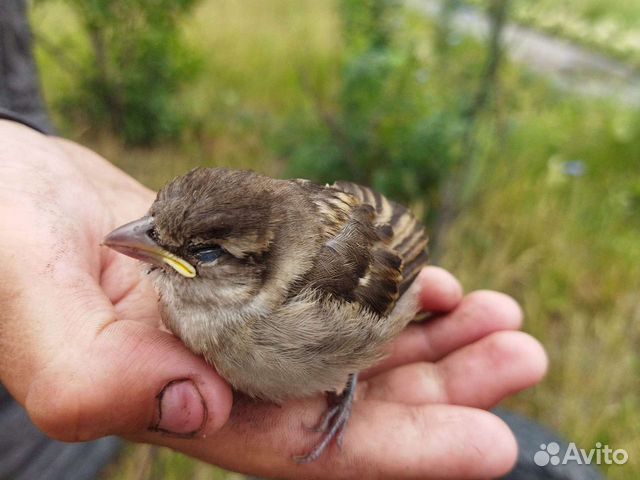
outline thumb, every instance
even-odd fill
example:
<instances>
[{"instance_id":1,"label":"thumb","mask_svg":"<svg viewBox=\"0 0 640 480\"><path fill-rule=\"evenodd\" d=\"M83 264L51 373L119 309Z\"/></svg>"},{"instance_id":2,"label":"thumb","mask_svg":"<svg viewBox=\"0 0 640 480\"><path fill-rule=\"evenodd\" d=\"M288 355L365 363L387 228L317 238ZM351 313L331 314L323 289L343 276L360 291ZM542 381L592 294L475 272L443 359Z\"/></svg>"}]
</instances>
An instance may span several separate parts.
<instances>
[{"instance_id":1,"label":"thumb","mask_svg":"<svg viewBox=\"0 0 640 480\"><path fill-rule=\"evenodd\" d=\"M3 379L9 389L24 406L37 426L51 437L65 441L84 441L112 434L133 435L149 431L183 437L204 436L220 428L228 418L232 401L231 390L221 377L201 358L190 352L177 338L149 324L131 320L116 320L113 307L91 279L81 285L76 281L74 292L53 298L50 293L44 307L44 296L33 286L27 292L41 298L39 302L27 302L38 307L20 315L20 323L34 325L37 318L38 330L30 329L22 345L29 345L26 354L13 357L17 367L8 369L14 372ZM20 362L21 357L30 357L29 362ZM24 364L32 366L25 372ZM15 375L21 368L23 374Z\"/></svg>"},{"instance_id":2,"label":"thumb","mask_svg":"<svg viewBox=\"0 0 640 480\"><path fill-rule=\"evenodd\" d=\"M232 400L230 388L210 366L187 350L179 340L167 333L138 322L118 321L109 324L91 344L79 349L82 354L70 356L67 361L42 371L31 384L25 404L34 421L44 432L57 439L68 441L83 441L111 434L128 435L149 431L184 437L200 436L212 433L224 424L229 414Z\"/></svg>"}]
</instances>

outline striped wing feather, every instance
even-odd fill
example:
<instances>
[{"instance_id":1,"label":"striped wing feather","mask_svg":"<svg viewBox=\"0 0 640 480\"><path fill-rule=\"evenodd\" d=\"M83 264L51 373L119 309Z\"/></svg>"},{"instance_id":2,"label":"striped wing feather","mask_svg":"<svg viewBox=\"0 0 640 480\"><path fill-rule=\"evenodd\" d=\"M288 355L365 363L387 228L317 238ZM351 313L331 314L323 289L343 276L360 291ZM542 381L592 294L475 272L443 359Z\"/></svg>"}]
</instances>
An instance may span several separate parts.
<instances>
[{"instance_id":1,"label":"striped wing feather","mask_svg":"<svg viewBox=\"0 0 640 480\"><path fill-rule=\"evenodd\" d=\"M379 232L386 232L389 249L398 255L402 261L401 273L402 277L398 287L400 296L407 290L419 272L428 262L427 246L428 238L425 228L406 207L390 200L381 194L369 188L350 182L340 181L333 184L332 187L354 196L363 204L372 206L375 212L374 220Z\"/></svg>"},{"instance_id":2,"label":"striped wing feather","mask_svg":"<svg viewBox=\"0 0 640 480\"><path fill-rule=\"evenodd\" d=\"M405 207L389 200L371 189L347 182L338 182L331 186L321 186L305 180L293 180L304 190L316 207L325 242L315 257L312 267L290 292L291 296L305 288L311 288L351 302L357 302L379 315L386 315L393 309L398 299L408 288L427 261L426 247L427 239L425 229Z\"/></svg>"}]
</instances>

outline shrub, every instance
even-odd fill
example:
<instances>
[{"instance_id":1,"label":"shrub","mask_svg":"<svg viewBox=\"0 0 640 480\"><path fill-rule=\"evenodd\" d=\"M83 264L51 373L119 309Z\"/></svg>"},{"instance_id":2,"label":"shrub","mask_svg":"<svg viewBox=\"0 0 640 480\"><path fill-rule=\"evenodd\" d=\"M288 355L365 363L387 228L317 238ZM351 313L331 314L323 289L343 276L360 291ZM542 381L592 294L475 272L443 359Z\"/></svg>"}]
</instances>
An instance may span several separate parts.
<instances>
[{"instance_id":1,"label":"shrub","mask_svg":"<svg viewBox=\"0 0 640 480\"><path fill-rule=\"evenodd\" d=\"M184 128L187 117L180 112L177 95L181 87L197 73L200 63L198 56L184 45L179 27L181 19L190 11L197 0L65 0L77 14L91 47L85 55L89 56L76 63L81 67L75 74L78 78L78 88L63 99L63 108L68 115L79 116L92 127L108 126L130 144L149 144L156 141L176 137Z\"/></svg>"},{"instance_id":2,"label":"shrub","mask_svg":"<svg viewBox=\"0 0 640 480\"><path fill-rule=\"evenodd\" d=\"M439 186L453 162L454 137L460 129L459 116L455 111L449 113L437 106L425 85L429 75L428 66L418 59L413 46L406 38L397 39L402 26L399 1L391 0L343 0L340 5L345 46L339 76L339 85L329 101L325 102L308 85L309 79L301 78L312 99L312 107L298 111L277 135L276 147L289 161L291 175L311 177L318 181L330 181L341 178L368 184L398 200L407 201L426 198L431 204L437 199Z\"/></svg>"}]
</instances>

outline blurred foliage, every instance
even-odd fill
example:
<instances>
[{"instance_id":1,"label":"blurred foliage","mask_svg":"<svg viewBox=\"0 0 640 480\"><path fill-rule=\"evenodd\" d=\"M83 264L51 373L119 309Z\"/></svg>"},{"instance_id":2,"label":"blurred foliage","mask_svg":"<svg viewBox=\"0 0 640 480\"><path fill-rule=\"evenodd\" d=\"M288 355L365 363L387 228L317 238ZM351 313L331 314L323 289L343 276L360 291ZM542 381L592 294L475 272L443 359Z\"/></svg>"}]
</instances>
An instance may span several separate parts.
<instances>
[{"instance_id":1,"label":"blurred foliage","mask_svg":"<svg viewBox=\"0 0 640 480\"><path fill-rule=\"evenodd\" d=\"M519 22L554 34L559 35L627 61L637 69L640 68L640 31L638 27L640 20L640 2L625 0L567 0L560 2L553 0L514 0L513 17ZM483 6L491 0L465 0L469 4Z\"/></svg>"},{"instance_id":2,"label":"blurred foliage","mask_svg":"<svg viewBox=\"0 0 640 480\"><path fill-rule=\"evenodd\" d=\"M231 473L210 465L176 453L169 449L150 445L131 445L126 445L119 461L107 467L101 476L105 480L144 480L148 479L175 480L242 480L246 478L242 475Z\"/></svg>"},{"instance_id":3,"label":"blurred foliage","mask_svg":"<svg viewBox=\"0 0 640 480\"><path fill-rule=\"evenodd\" d=\"M75 13L90 47L83 50L81 56L74 56L73 63L76 86L59 99L58 106L66 118L95 127L107 126L130 144L148 144L161 140L176 139L190 119L182 114L176 94L187 82L192 81L199 68L200 58L185 46L181 37L180 22L192 9L197 0L64 0ZM68 51L60 54L69 55Z\"/></svg>"},{"instance_id":4,"label":"blurred foliage","mask_svg":"<svg viewBox=\"0 0 640 480\"><path fill-rule=\"evenodd\" d=\"M342 24L343 49L337 89L329 95L323 95L304 71L300 70L300 81L311 101L294 113L276 137L275 146L289 162L289 172L296 176L306 176L322 182L343 178L370 185L398 200L407 202L426 195L428 203L435 203L438 197L439 185L454 161L455 136L461 131L459 111L436 104L433 98L434 92L424 88L429 76L429 64L417 56L415 46L399 33L406 27L403 11L396 0L342 0L339 5Z\"/></svg>"},{"instance_id":5,"label":"blurred foliage","mask_svg":"<svg viewBox=\"0 0 640 480\"><path fill-rule=\"evenodd\" d=\"M503 144L491 152L493 161L476 202L466 207L450 232L442 264L458 274L466 288L492 288L510 293L522 303L525 315L524 329L542 341L550 357L550 371L542 385L507 401L507 405L558 429L566 438L589 450L598 442L627 450L631 458L626 466L601 466L607 478L624 480L640 476L640 458L632 452L640 452L640 304L637 297L640 287L640 204L636 203L640 174L640 128L635 120L640 113L609 102L568 96L512 77L509 82L511 114ZM556 165L580 161L585 172L577 177L558 171Z\"/></svg>"}]
</instances>

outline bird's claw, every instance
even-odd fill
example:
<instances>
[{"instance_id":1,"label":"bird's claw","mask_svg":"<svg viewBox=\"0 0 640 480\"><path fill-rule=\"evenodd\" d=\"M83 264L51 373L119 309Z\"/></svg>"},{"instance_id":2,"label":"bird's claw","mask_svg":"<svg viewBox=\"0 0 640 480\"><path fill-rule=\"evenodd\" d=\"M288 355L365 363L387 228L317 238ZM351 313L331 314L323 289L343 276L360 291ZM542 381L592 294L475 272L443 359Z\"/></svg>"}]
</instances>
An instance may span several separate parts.
<instances>
[{"instance_id":1,"label":"bird's claw","mask_svg":"<svg viewBox=\"0 0 640 480\"><path fill-rule=\"evenodd\" d=\"M310 463L318 459L326 449L335 437L339 449L343 448L346 425L350 416L355 394L355 390L357 382L357 374L352 374L343 393L337 397L337 404L329 407L325 412L317 426L312 428L306 427L307 429L318 433L322 432L326 434L317 445L307 454L293 457L296 463L303 464Z\"/></svg>"}]
</instances>

